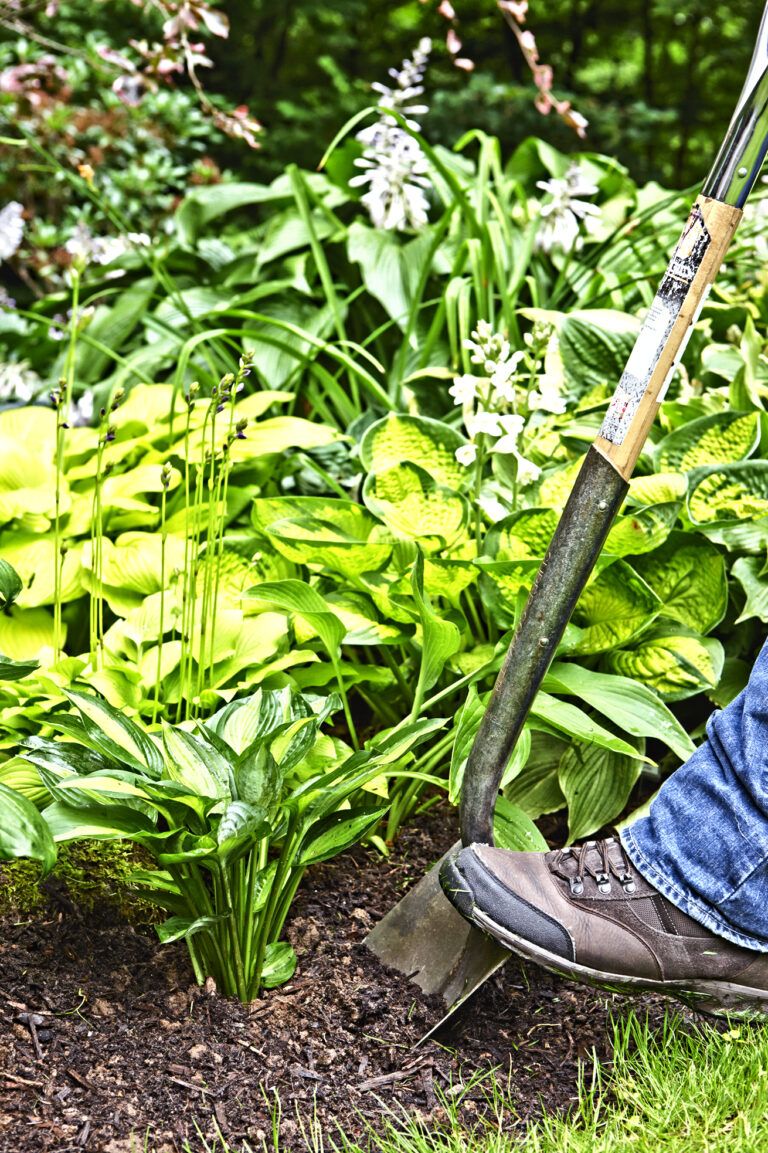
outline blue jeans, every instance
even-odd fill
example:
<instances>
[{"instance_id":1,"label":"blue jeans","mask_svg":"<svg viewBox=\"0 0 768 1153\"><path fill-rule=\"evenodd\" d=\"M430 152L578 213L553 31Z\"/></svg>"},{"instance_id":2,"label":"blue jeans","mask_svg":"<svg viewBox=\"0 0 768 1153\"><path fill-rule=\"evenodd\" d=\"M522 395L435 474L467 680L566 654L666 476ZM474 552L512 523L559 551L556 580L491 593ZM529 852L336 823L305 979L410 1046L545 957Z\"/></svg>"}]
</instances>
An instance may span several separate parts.
<instances>
[{"instance_id":1,"label":"blue jeans","mask_svg":"<svg viewBox=\"0 0 768 1153\"><path fill-rule=\"evenodd\" d=\"M685 764L663 784L648 813L623 831L621 840L636 869L667 898L696 921L735 944L768 953L768 641L758 656L746 688L724 710L715 712L708 721L706 739Z\"/></svg>"}]
</instances>

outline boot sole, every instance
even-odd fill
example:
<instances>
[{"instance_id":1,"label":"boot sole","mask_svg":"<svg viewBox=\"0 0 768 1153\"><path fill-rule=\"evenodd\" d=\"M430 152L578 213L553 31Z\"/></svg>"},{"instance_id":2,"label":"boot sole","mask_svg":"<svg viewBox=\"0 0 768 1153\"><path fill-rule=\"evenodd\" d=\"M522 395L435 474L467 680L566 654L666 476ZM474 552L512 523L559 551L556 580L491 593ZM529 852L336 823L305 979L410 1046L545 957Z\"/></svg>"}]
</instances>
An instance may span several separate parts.
<instances>
[{"instance_id":1,"label":"boot sole","mask_svg":"<svg viewBox=\"0 0 768 1153\"><path fill-rule=\"evenodd\" d=\"M568 960L512 932L506 927L501 925L476 905L467 881L453 862L445 862L441 870L444 893L461 914L482 931L525 960L529 960L559 976L622 995L637 993L656 993L676 998L692 1010L713 1016L764 1019L768 1014L768 989L757 989L721 980L691 979L684 982L655 980L598 970Z\"/></svg>"}]
</instances>

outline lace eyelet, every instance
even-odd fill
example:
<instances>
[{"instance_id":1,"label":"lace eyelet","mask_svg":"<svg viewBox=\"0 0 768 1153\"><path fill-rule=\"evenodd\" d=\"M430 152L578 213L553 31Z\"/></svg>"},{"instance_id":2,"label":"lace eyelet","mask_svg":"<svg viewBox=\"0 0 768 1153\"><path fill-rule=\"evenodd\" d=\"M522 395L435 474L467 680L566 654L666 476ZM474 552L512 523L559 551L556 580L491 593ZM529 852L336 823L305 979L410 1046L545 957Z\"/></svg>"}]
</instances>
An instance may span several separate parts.
<instances>
[{"instance_id":1,"label":"lace eyelet","mask_svg":"<svg viewBox=\"0 0 768 1153\"><path fill-rule=\"evenodd\" d=\"M597 874L595 878L598 890L601 894L606 895L611 892L611 884L610 879L607 873L602 872Z\"/></svg>"},{"instance_id":2,"label":"lace eyelet","mask_svg":"<svg viewBox=\"0 0 768 1153\"><path fill-rule=\"evenodd\" d=\"M623 891L627 894L633 894L636 890L636 886L634 880L631 875L627 874L620 879L620 881Z\"/></svg>"},{"instance_id":3,"label":"lace eyelet","mask_svg":"<svg viewBox=\"0 0 768 1153\"><path fill-rule=\"evenodd\" d=\"M584 891L584 887L583 880L578 877L574 878L571 878L569 882L570 890L571 894L575 896L581 896Z\"/></svg>"}]
</instances>

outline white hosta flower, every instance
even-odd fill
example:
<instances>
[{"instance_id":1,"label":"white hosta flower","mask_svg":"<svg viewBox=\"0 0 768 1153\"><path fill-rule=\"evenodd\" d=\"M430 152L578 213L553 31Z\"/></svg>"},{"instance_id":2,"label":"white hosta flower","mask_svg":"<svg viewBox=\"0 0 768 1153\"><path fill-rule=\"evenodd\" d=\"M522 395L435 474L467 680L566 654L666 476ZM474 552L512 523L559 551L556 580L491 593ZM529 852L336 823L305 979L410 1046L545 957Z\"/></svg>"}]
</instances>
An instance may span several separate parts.
<instances>
[{"instance_id":1,"label":"white hosta flower","mask_svg":"<svg viewBox=\"0 0 768 1153\"><path fill-rule=\"evenodd\" d=\"M502 362L494 366L490 381L493 391L493 398L495 403L508 404L514 403L515 397L515 390L514 375L520 362L524 356L524 352L518 350Z\"/></svg>"},{"instance_id":2,"label":"white hosta flower","mask_svg":"<svg viewBox=\"0 0 768 1153\"><path fill-rule=\"evenodd\" d=\"M368 191L361 197L375 227L389 230L422 229L428 221L429 202L426 193L431 186L426 158L418 142L406 133L392 116L385 113L378 122L363 129L355 137L365 145L363 156L355 161L355 165L365 171L349 181L351 187L368 185ZM427 113L427 105L412 102L424 92L421 82L432 44L427 37L420 42L411 60L404 61L401 69L390 69L390 75L396 83L393 87L376 83L372 86L380 95L380 103L383 108L395 111L404 116L409 127L416 132L420 125L411 117Z\"/></svg>"},{"instance_id":3,"label":"white hosta flower","mask_svg":"<svg viewBox=\"0 0 768 1153\"><path fill-rule=\"evenodd\" d=\"M478 389L479 381L477 377L467 374L455 377L453 385L449 389L449 394L453 399L454 405L464 405L471 404L476 398Z\"/></svg>"},{"instance_id":4,"label":"white hosta flower","mask_svg":"<svg viewBox=\"0 0 768 1153\"><path fill-rule=\"evenodd\" d=\"M87 426L92 423L95 409L94 393L90 390L86 390L78 400L73 402L70 407L70 424L76 427Z\"/></svg>"},{"instance_id":5,"label":"white hosta flower","mask_svg":"<svg viewBox=\"0 0 768 1153\"><path fill-rule=\"evenodd\" d=\"M566 401L555 385L547 381L546 376L539 379L539 388L530 392L528 399L529 410L540 410L555 414L563 414L566 410Z\"/></svg>"},{"instance_id":6,"label":"white hosta flower","mask_svg":"<svg viewBox=\"0 0 768 1153\"><path fill-rule=\"evenodd\" d=\"M523 487L536 481L539 477L541 473L541 469L533 462L523 456L519 453L515 451L514 455L517 462L517 480L519 485Z\"/></svg>"},{"instance_id":7,"label":"white hosta flower","mask_svg":"<svg viewBox=\"0 0 768 1153\"><path fill-rule=\"evenodd\" d=\"M21 244L24 230L23 207L19 202L11 201L0 210L0 262L7 260L17 251Z\"/></svg>"},{"instance_id":8,"label":"white hosta flower","mask_svg":"<svg viewBox=\"0 0 768 1153\"><path fill-rule=\"evenodd\" d=\"M519 439L525 425L525 419L519 414L499 415L497 419L502 434L494 447L494 451L504 453L516 453Z\"/></svg>"},{"instance_id":9,"label":"white hosta flower","mask_svg":"<svg viewBox=\"0 0 768 1153\"><path fill-rule=\"evenodd\" d=\"M148 247L151 243L150 237L145 233L129 233L124 236L102 237L93 235L87 225L81 222L76 225L72 235L65 244L66 251L80 264L93 263L99 265L107 265L120 258L133 247Z\"/></svg>"},{"instance_id":10,"label":"white hosta flower","mask_svg":"<svg viewBox=\"0 0 768 1153\"><path fill-rule=\"evenodd\" d=\"M43 383L37 373L30 369L27 361L0 363L0 401L29 401L42 389Z\"/></svg>"},{"instance_id":11,"label":"white hosta flower","mask_svg":"<svg viewBox=\"0 0 768 1153\"><path fill-rule=\"evenodd\" d=\"M471 466L475 461L477 457L477 447L474 443L470 442L459 447L455 452L455 458L460 465L467 467Z\"/></svg>"},{"instance_id":12,"label":"white hosta flower","mask_svg":"<svg viewBox=\"0 0 768 1153\"><path fill-rule=\"evenodd\" d=\"M578 165L573 163L566 173L565 178L537 182L537 186L550 196L551 200L543 205L540 210L541 223L536 238L536 245L541 251L550 252L558 248L566 250L579 247L582 239L581 232L582 224L589 228L589 219L601 215L598 207L580 198L586 196L593 196L599 191Z\"/></svg>"},{"instance_id":13,"label":"white hosta flower","mask_svg":"<svg viewBox=\"0 0 768 1153\"><path fill-rule=\"evenodd\" d=\"M475 440L478 435L500 436L502 429L501 420L505 419L496 414L479 407L478 412L467 415L465 419L465 426L471 439Z\"/></svg>"}]
</instances>

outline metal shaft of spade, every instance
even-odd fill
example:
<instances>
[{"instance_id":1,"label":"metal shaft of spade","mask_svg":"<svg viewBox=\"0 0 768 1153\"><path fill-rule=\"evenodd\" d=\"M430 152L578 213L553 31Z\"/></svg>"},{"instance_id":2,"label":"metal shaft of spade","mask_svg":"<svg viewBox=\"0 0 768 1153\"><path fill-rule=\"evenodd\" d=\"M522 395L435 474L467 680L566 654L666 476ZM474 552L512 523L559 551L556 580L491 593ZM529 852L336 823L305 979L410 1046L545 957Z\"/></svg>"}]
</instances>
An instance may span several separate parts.
<instances>
[{"instance_id":1,"label":"metal shaft of spade","mask_svg":"<svg viewBox=\"0 0 768 1153\"><path fill-rule=\"evenodd\" d=\"M538 690L626 494L636 461L742 214L744 204L757 179L768 147L768 3L764 12L748 75L725 139L685 227L610 404L600 432L586 456L534 584L505 659L468 760L461 799L461 832L463 844L493 843L493 815L501 778Z\"/></svg>"}]
</instances>

